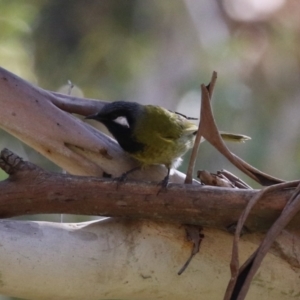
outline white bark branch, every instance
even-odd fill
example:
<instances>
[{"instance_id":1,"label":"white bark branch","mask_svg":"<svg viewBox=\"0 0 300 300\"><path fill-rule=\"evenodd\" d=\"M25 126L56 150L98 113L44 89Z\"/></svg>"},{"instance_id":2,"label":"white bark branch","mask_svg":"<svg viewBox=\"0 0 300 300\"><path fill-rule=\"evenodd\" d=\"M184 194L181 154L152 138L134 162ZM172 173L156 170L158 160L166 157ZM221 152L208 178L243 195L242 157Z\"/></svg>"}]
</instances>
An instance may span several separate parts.
<instances>
[{"instance_id":1,"label":"white bark branch","mask_svg":"<svg viewBox=\"0 0 300 300\"><path fill-rule=\"evenodd\" d=\"M202 243L200 251L193 259L190 265L182 275L178 276L177 273L191 253L191 243L186 240L184 226L146 221L135 221L116 219L107 219L101 221L76 224L67 224L5 220L0 222L0 260L1 270L0 293L11 296L41 300L58 299L62 300L137 299L222 299L229 277L228 263L231 251L231 235L217 230L209 229L204 230L205 238ZM255 279L247 299L252 300L262 299L287 300L300 292L298 273L291 269L289 265L274 254L268 254L261 270ZM242 240L240 247L244 257L249 256L261 237L255 235L249 235Z\"/></svg>"},{"instance_id":2,"label":"white bark branch","mask_svg":"<svg viewBox=\"0 0 300 300\"><path fill-rule=\"evenodd\" d=\"M126 155L115 141L95 129L88 124L61 109L87 115L96 112L104 102L87 99L81 99L44 90L29 83L0 67L0 127L15 136L70 173L77 175L102 176L103 171L115 177L132 168L136 163ZM166 169L161 166L156 166L142 172L133 173L133 178L145 179L157 181L161 180L166 175ZM176 170L171 178L171 182L183 182L185 176Z\"/></svg>"}]
</instances>

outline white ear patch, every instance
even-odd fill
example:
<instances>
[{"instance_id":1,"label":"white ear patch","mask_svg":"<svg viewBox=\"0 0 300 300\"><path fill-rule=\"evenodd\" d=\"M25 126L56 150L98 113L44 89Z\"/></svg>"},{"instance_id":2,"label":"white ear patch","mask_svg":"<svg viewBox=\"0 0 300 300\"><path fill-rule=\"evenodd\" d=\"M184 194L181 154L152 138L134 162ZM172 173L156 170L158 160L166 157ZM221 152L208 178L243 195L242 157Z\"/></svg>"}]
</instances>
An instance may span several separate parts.
<instances>
[{"instance_id":1,"label":"white ear patch","mask_svg":"<svg viewBox=\"0 0 300 300\"><path fill-rule=\"evenodd\" d=\"M123 126L125 126L129 128L130 127L126 117L121 116L113 120L114 122L119 124Z\"/></svg>"}]
</instances>

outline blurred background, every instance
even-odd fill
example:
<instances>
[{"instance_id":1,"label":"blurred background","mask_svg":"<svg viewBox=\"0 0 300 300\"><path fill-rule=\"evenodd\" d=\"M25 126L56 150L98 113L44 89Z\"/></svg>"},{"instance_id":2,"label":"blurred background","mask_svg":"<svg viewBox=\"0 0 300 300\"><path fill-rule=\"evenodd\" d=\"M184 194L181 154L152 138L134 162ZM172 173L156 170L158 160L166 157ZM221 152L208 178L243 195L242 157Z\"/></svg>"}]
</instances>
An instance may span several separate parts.
<instances>
[{"instance_id":1,"label":"blurred background","mask_svg":"<svg viewBox=\"0 0 300 300\"><path fill-rule=\"evenodd\" d=\"M222 130L246 134L252 137L252 141L239 145L228 145L232 151L254 166L272 175L288 180L299 178L300 142L298 135L300 124L300 34L299 1L293 0L235 0L213 1L185 0L66 0L62 1L30 0L0 0L0 65L28 81L50 90L61 91L70 79L76 86L74 92L81 96L111 101L120 100L136 101L145 104L157 104L193 117L199 116L200 98L199 85L209 82L213 70L219 73L213 101L213 109L218 126ZM254 187L259 187L241 174L207 143L202 143L196 168L214 172L224 168L240 176ZM48 170L60 171L59 168L28 147L1 130L0 135L0 149L7 147L27 159ZM60 221L60 216L31 216L32 219ZM75 221L86 220L86 217L68 217L64 220ZM186 162L181 167L182 172L186 170ZM0 178L5 178L3 171Z\"/></svg>"}]
</instances>

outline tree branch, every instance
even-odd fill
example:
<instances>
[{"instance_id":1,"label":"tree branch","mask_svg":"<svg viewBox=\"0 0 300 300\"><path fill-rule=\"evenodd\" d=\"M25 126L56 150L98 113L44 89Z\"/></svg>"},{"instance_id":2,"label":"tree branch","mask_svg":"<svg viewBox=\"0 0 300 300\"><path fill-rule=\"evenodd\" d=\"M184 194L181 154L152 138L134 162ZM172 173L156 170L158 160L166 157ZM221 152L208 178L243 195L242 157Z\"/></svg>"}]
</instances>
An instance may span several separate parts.
<instances>
[{"instance_id":1,"label":"tree branch","mask_svg":"<svg viewBox=\"0 0 300 300\"><path fill-rule=\"evenodd\" d=\"M204 230L205 236L199 253L195 256L186 271L180 277L176 274L190 255L192 243L186 239L185 227L179 225L141 220L129 220L109 218L105 220L75 224L5 220L0 221L0 236L1 244L0 251L1 273L0 294L35 300L58 299L62 300L137 299L160 299L164 300L199 299L199 295L205 294L204 299L221 299L228 279L228 259L230 255L232 236L224 232L208 228ZM265 299L288 300L299 293L299 274L295 271L276 254L269 253L257 281L251 288L248 300ZM240 247L244 256L249 256L260 237L256 235L249 235L241 240Z\"/></svg>"},{"instance_id":2,"label":"tree branch","mask_svg":"<svg viewBox=\"0 0 300 300\"><path fill-rule=\"evenodd\" d=\"M114 140L67 112L78 113L85 115L94 113L102 107L104 102L90 99L83 99L47 91L33 85L4 69L0 67L0 127L36 150L71 174L102 177L103 173L110 174L114 177L118 176L136 166L136 162L127 155ZM166 174L166 169L162 166L155 166L142 172L133 173L131 177L156 181L162 180ZM170 176L171 182L183 182L185 175L175 170Z\"/></svg>"},{"instance_id":3,"label":"tree branch","mask_svg":"<svg viewBox=\"0 0 300 300\"><path fill-rule=\"evenodd\" d=\"M192 185L170 184L166 193L156 194L160 186L154 183L132 181L121 184L111 179L103 179L95 177L85 177L46 172L30 163L22 160L7 150L3 150L1 154L0 166L11 175L9 179L1 182L0 213L0 217L10 217L19 215L41 213L64 213L121 217L125 216L129 218L148 218L154 220L162 220L184 224L192 224L224 228L237 221L246 204L258 191L254 190L224 188ZM251 230L266 230L278 216L291 194L293 190L284 190L268 194L254 207L245 225ZM299 226L299 218L295 218L290 227Z\"/></svg>"}]
</instances>

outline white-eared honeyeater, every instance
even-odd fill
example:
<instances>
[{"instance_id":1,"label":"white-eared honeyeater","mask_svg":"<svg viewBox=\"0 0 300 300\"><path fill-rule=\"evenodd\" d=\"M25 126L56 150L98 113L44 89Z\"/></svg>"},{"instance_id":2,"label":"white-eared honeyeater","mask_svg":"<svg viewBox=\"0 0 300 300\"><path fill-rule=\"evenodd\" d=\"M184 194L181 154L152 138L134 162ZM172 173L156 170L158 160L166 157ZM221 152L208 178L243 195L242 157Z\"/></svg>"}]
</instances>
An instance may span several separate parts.
<instances>
[{"instance_id":1,"label":"white-eared honeyeater","mask_svg":"<svg viewBox=\"0 0 300 300\"><path fill-rule=\"evenodd\" d=\"M172 112L162 107L153 105L144 105L134 102L117 101L105 105L97 114L86 117L88 119L94 119L104 124L123 149L139 162L141 168L155 164L161 164L165 165L168 171L166 178L163 183L167 184L171 167L176 167L181 160L181 156L189 149L193 146L194 141L198 128L190 119L179 113ZM242 142L250 138L244 135L221 132L222 138L228 140ZM127 122L120 122L120 117L124 118ZM126 174L131 172L130 169Z\"/></svg>"}]
</instances>

